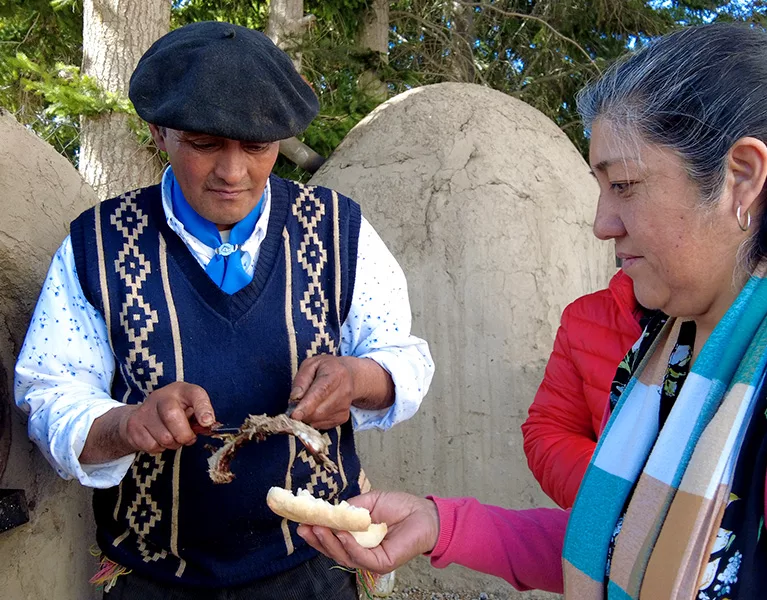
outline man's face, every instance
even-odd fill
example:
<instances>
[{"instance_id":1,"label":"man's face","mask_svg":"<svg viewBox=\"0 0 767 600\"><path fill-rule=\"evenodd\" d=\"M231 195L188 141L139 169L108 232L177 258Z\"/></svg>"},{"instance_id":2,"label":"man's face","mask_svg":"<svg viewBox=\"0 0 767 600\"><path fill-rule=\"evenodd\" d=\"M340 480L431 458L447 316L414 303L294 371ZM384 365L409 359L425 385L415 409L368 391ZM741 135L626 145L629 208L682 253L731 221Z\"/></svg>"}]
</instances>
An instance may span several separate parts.
<instances>
[{"instance_id":1,"label":"man's face","mask_svg":"<svg viewBox=\"0 0 767 600\"><path fill-rule=\"evenodd\" d=\"M262 195L278 154L279 143L244 142L210 135L187 132L150 125L151 133L158 148L166 152L176 178L187 201L198 214L212 222L221 230L229 229L247 215L257 204Z\"/></svg>"}]
</instances>

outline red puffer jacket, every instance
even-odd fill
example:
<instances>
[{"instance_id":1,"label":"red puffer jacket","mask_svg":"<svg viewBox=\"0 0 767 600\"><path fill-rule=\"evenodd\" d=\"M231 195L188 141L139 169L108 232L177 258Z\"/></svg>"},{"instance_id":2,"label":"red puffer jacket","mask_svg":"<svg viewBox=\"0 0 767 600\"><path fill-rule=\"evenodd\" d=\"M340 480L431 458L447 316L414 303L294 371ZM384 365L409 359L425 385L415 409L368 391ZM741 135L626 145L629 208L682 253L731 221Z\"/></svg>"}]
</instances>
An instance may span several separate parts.
<instances>
[{"instance_id":1,"label":"red puffer jacket","mask_svg":"<svg viewBox=\"0 0 767 600\"><path fill-rule=\"evenodd\" d=\"M573 505L580 483L594 450L617 366L641 333L639 321L643 311L635 299L632 280L620 270L611 280L608 288L579 298L565 308L542 382L529 410L529 417L522 427L525 453L531 470L546 494L564 509Z\"/></svg>"}]
</instances>

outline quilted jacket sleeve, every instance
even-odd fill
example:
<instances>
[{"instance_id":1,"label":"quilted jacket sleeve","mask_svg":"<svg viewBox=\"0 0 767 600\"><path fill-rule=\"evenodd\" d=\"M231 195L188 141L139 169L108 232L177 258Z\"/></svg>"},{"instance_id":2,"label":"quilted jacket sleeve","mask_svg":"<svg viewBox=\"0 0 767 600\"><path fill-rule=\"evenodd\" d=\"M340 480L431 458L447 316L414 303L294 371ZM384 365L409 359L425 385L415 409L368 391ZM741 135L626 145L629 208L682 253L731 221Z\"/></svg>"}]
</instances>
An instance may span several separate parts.
<instances>
[{"instance_id":1,"label":"quilted jacket sleeve","mask_svg":"<svg viewBox=\"0 0 767 600\"><path fill-rule=\"evenodd\" d=\"M565 309L543 380L529 410L529 417L522 427L524 439L524 450L531 470L546 494L564 509L573 505L581 481L596 445L597 437L593 427L591 410L586 402L583 379L574 362L569 337L569 314L574 306L570 305Z\"/></svg>"},{"instance_id":2,"label":"quilted jacket sleeve","mask_svg":"<svg viewBox=\"0 0 767 600\"><path fill-rule=\"evenodd\" d=\"M633 290L633 281L622 271L618 271L611 280L608 288L579 298L565 309L543 380L529 410L529 418L523 426L524 448L530 468L545 492L563 508L571 508L594 449L608 402L610 388L618 363L641 333L640 319L644 311L637 303Z\"/></svg>"}]
</instances>

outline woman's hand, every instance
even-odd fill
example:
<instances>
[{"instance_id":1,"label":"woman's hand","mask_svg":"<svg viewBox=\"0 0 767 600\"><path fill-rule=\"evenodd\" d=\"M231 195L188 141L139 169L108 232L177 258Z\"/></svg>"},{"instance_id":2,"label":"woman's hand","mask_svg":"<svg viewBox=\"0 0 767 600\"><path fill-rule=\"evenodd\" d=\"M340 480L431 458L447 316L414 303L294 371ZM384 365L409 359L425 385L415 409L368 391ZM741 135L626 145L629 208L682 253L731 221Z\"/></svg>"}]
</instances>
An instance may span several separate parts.
<instances>
[{"instance_id":1,"label":"woman's hand","mask_svg":"<svg viewBox=\"0 0 767 600\"><path fill-rule=\"evenodd\" d=\"M387 522L388 533L378 548L366 549L358 545L350 533L344 531L336 532L325 527L300 525L297 533L313 547L342 565L351 568L360 568L381 574L391 572L418 555L432 551L437 542L439 534L439 518L436 505L430 500L404 493L375 491L350 499L349 504L366 508L370 511L373 523Z\"/></svg>"}]
</instances>

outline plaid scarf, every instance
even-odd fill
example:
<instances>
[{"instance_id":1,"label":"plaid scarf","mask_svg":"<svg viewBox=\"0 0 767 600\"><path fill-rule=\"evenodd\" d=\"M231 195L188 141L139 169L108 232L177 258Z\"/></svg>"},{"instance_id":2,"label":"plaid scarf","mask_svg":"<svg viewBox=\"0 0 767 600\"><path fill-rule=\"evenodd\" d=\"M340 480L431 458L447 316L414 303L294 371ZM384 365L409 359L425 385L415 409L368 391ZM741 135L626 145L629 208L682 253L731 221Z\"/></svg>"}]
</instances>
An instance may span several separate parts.
<instances>
[{"instance_id":1,"label":"plaid scarf","mask_svg":"<svg viewBox=\"0 0 767 600\"><path fill-rule=\"evenodd\" d=\"M636 364L627 365L633 374L622 391L583 480L569 522L563 555L566 597L579 600L616 599L694 599L719 537L723 514L728 505L741 449L750 430L751 419L767 361L767 264L761 264L712 333L686 378L676 381L668 377L670 365L676 364L682 320L665 318L653 332L652 322L628 356L639 357ZM762 524L751 532L756 541ZM764 472L759 478L763 500ZM637 352L644 341L647 352ZM663 403L671 395L673 405Z\"/></svg>"}]
</instances>

